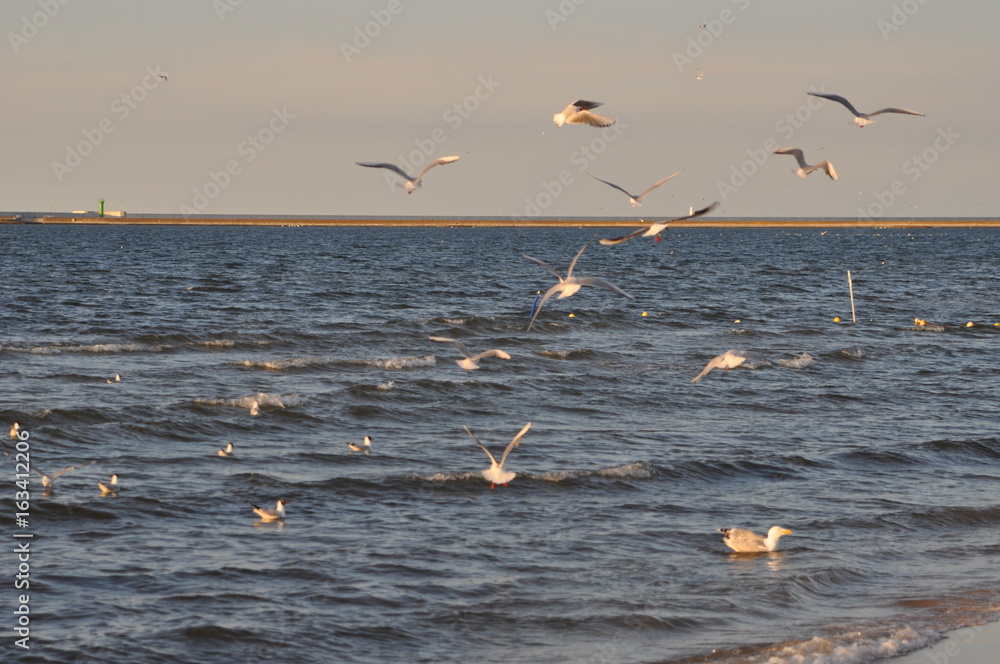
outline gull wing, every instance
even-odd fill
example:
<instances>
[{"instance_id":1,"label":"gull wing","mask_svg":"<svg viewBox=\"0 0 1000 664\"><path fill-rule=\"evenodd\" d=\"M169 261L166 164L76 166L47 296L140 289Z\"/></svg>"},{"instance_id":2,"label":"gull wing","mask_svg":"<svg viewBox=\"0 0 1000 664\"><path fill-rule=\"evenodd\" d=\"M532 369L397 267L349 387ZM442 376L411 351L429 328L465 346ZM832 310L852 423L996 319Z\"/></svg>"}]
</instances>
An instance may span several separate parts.
<instances>
[{"instance_id":1,"label":"gull wing","mask_svg":"<svg viewBox=\"0 0 1000 664\"><path fill-rule=\"evenodd\" d=\"M419 182L424 175L435 166L445 164L451 163L460 159L460 156L446 156L437 159L424 168L417 177L414 182Z\"/></svg>"},{"instance_id":2,"label":"gull wing","mask_svg":"<svg viewBox=\"0 0 1000 664\"><path fill-rule=\"evenodd\" d=\"M639 200L641 196L637 197L632 194L621 187L615 184L592 175L588 173L588 175L594 179L606 184L622 192L627 195L631 199ZM643 195L654 188L659 185L655 185L646 191ZM657 184L661 184L667 180L664 180Z\"/></svg>"},{"instance_id":3,"label":"gull wing","mask_svg":"<svg viewBox=\"0 0 1000 664\"><path fill-rule=\"evenodd\" d=\"M576 280L577 283L581 285L592 286L611 291L634 300L635 298L619 288L610 282L602 278L596 277L581 277Z\"/></svg>"},{"instance_id":4,"label":"gull wing","mask_svg":"<svg viewBox=\"0 0 1000 664\"><path fill-rule=\"evenodd\" d=\"M531 422L528 422L508 445L503 452L499 465L502 467L507 457L512 450L518 446L521 439L528 431L531 427Z\"/></svg>"},{"instance_id":5,"label":"gull wing","mask_svg":"<svg viewBox=\"0 0 1000 664\"><path fill-rule=\"evenodd\" d=\"M583 100L577 100L565 109L563 113L570 113L576 110L588 110L596 108L603 105L603 103Z\"/></svg>"},{"instance_id":6,"label":"gull wing","mask_svg":"<svg viewBox=\"0 0 1000 664\"><path fill-rule=\"evenodd\" d=\"M886 113L894 113L915 115L919 116L923 116L926 114L916 111L907 109L892 107L882 109L868 114L868 116L873 116Z\"/></svg>"},{"instance_id":7,"label":"gull wing","mask_svg":"<svg viewBox=\"0 0 1000 664\"><path fill-rule=\"evenodd\" d=\"M539 302L526 330L529 332L535 319L540 312L544 305L551 296L565 288L564 284L561 282L554 285L548 289Z\"/></svg>"},{"instance_id":8,"label":"gull wing","mask_svg":"<svg viewBox=\"0 0 1000 664\"><path fill-rule=\"evenodd\" d=\"M436 336L431 336L427 338L433 341L444 343L449 343L458 350L461 354L467 358L473 359L469 350L461 341L456 339Z\"/></svg>"},{"instance_id":9,"label":"gull wing","mask_svg":"<svg viewBox=\"0 0 1000 664\"><path fill-rule=\"evenodd\" d=\"M522 257L531 261L534 262L550 272L552 274L561 282L563 281L563 277L557 272L550 265L543 261L534 257L523 254L522 253Z\"/></svg>"},{"instance_id":10,"label":"gull wing","mask_svg":"<svg viewBox=\"0 0 1000 664\"><path fill-rule=\"evenodd\" d=\"M672 179L681 173L683 169L659 181L652 185L635 199L641 201L646 195L666 182Z\"/></svg>"},{"instance_id":11,"label":"gull wing","mask_svg":"<svg viewBox=\"0 0 1000 664\"><path fill-rule=\"evenodd\" d=\"M781 147L772 151L776 154L790 155L795 157L801 169L806 169L810 167L806 162L804 158L804 154L802 150L794 147Z\"/></svg>"},{"instance_id":12,"label":"gull wing","mask_svg":"<svg viewBox=\"0 0 1000 664\"><path fill-rule=\"evenodd\" d=\"M645 226L627 235L612 239L606 238L600 239L599 242L602 245L609 246L618 244L633 238L646 232L649 230L649 226Z\"/></svg>"},{"instance_id":13,"label":"gull wing","mask_svg":"<svg viewBox=\"0 0 1000 664\"><path fill-rule=\"evenodd\" d=\"M567 122L574 124L585 124L600 127L608 127L615 123L614 119L585 110L581 110L567 118Z\"/></svg>"},{"instance_id":14,"label":"gull wing","mask_svg":"<svg viewBox=\"0 0 1000 664\"><path fill-rule=\"evenodd\" d=\"M477 362L482 359L488 357L495 357L507 360L511 359L510 355L504 351L499 349L491 349L480 353L470 358L473 362Z\"/></svg>"},{"instance_id":15,"label":"gull wing","mask_svg":"<svg viewBox=\"0 0 1000 664\"><path fill-rule=\"evenodd\" d=\"M833 180L837 180L838 176L836 171L833 165L829 161L823 160L811 168L816 169L820 169L824 170L829 177Z\"/></svg>"},{"instance_id":16,"label":"gull wing","mask_svg":"<svg viewBox=\"0 0 1000 664\"><path fill-rule=\"evenodd\" d=\"M582 247L574 257L569 266L566 277L567 279L571 276L576 263L579 258L587 247L589 243L589 241Z\"/></svg>"},{"instance_id":17,"label":"gull wing","mask_svg":"<svg viewBox=\"0 0 1000 664\"><path fill-rule=\"evenodd\" d=\"M827 93L819 93L809 92L808 95L816 96L840 103L844 106L857 117L861 117L865 115L860 112L844 97L839 95Z\"/></svg>"},{"instance_id":18,"label":"gull wing","mask_svg":"<svg viewBox=\"0 0 1000 664\"><path fill-rule=\"evenodd\" d=\"M408 181L413 181L413 179L399 167L394 164L388 163L357 162L356 162L357 165L373 168L382 168L390 170L396 173Z\"/></svg>"},{"instance_id":19,"label":"gull wing","mask_svg":"<svg viewBox=\"0 0 1000 664\"><path fill-rule=\"evenodd\" d=\"M464 430L474 439L477 444L488 456L493 464L496 464L496 460L488 449L482 444L478 438L468 427L463 425Z\"/></svg>"}]
</instances>

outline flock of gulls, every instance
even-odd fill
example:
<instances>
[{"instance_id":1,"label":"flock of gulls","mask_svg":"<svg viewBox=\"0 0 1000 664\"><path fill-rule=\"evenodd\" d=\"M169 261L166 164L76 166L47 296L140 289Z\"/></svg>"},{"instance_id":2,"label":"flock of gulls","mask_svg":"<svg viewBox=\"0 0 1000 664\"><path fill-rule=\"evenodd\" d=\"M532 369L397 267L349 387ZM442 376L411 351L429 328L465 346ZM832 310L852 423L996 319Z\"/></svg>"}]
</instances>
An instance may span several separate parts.
<instances>
[{"instance_id":1,"label":"flock of gulls","mask_svg":"<svg viewBox=\"0 0 1000 664\"><path fill-rule=\"evenodd\" d=\"M523 258L538 265L558 280L535 301L527 328L529 332L543 307L554 295L558 300L572 296L586 285L634 299L631 295L605 278L592 276L584 277L573 275L576 264L588 246L588 241L573 257L564 276L547 263L535 257L523 254ZM765 537L743 528L720 529L724 544L736 552L768 552L777 550L781 536L792 534L791 530L773 525ZM489 459L490 467L480 472L492 490L498 484L506 487L517 475L504 467L508 457L532 427L528 421L505 448L498 461L470 428L463 427ZM615 123L615 119L592 112L602 103L583 100L577 100L552 117L556 125L573 124L607 128ZM752 351L731 350L712 359L691 382L697 382L714 369L730 370L746 365L771 364L762 354ZM429 336L430 341L451 345L462 357L454 361L462 370L469 371L479 369L482 361L487 358L510 359L509 353L495 348L474 354L461 340L440 336ZM660 239L660 234L673 222L702 217L715 209L717 202L684 216L645 224L637 230L620 237L599 239L600 245L613 246L640 236ZM460 156L445 156L433 160L415 178L394 164L381 162L356 162L359 166L389 170L402 178L400 185L410 194L422 186L424 176L434 167L458 162ZM859 112L848 100L840 95L810 92L809 94L843 104L854 116L854 123L862 128L873 122L872 116L888 113L925 115L913 110L891 107L868 113ZM833 180L837 180L837 172L831 163L825 160L813 165L807 164L802 149L789 146L775 149L773 153L793 156L800 167L793 173L802 178L821 169ZM641 206L643 198L683 172L679 171L656 182L637 195L616 184L589 174L592 178L626 194L633 208ZM253 512L264 522L281 522L285 520L287 500L281 498L272 509L251 505ZM66 468L49 475L32 466L41 477L43 492L52 494L55 479L67 473L93 464L93 462ZM120 490L118 474L113 474L107 482L97 482L102 496L117 496ZM360 443L348 442L349 453L371 454L372 438L366 435ZM216 452L219 457L234 458L234 444L230 442ZM22 439L25 435L16 421L9 431L10 439ZM259 404L255 399L248 410L253 417L260 414ZM116 374L108 383L121 382L121 374Z\"/></svg>"}]
</instances>

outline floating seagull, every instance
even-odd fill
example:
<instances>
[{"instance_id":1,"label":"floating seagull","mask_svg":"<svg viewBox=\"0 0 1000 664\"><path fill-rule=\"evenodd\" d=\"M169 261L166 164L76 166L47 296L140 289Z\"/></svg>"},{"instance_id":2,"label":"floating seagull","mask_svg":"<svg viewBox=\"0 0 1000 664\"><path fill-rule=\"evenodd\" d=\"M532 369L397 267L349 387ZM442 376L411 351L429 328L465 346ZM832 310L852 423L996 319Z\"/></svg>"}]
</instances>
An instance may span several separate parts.
<instances>
[{"instance_id":1,"label":"floating seagull","mask_svg":"<svg viewBox=\"0 0 1000 664\"><path fill-rule=\"evenodd\" d=\"M285 516L285 511L284 506L290 501L284 500L278 500L275 509L262 508L252 504L253 511L265 522L279 520L284 520Z\"/></svg>"},{"instance_id":2,"label":"floating seagull","mask_svg":"<svg viewBox=\"0 0 1000 664\"><path fill-rule=\"evenodd\" d=\"M92 465L97 462L92 461L88 463L69 467L51 475L45 474L34 465L32 465L32 469L40 475L43 488L43 491L50 492L54 490L54 480L64 474L74 470Z\"/></svg>"},{"instance_id":3,"label":"floating seagull","mask_svg":"<svg viewBox=\"0 0 1000 664\"><path fill-rule=\"evenodd\" d=\"M498 464L494 457L469 428L464 426L465 431L472 437L479 446L488 456L491 462L491 468L482 471L482 476L490 482L490 489L494 488L496 484L502 484L505 488L510 481L514 479L516 473L504 470L503 466L507 457L512 450L519 445L521 438L527 433L531 426L529 421L507 446L504 451Z\"/></svg>"},{"instance_id":4,"label":"floating seagull","mask_svg":"<svg viewBox=\"0 0 1000 664\"><path fill-rule=\"evenodd\" d=\"M912 115L923 116L926 114L916 111L907 109L892 107L886 108L870 113L861 113L844 97L836 94L808 92L809 95L816 96L840 103L846 107L855 117L853 122L862 128L868 124L875 122L871 117L879 114L890 113L907 114Z\"/></svg>"},{"instance_id":5,"label":"floating seagull","mask_svg":"<svg viewBox=\"0 0 1000 664\"><path fill-rule=\"evenodd\" d=\"M719 532L724 533L723 542L733 550L739 552L768 552L776 550L781 536L792 534L792 531L778 526L774 526L769 529L767 538L743 528L719 529Z\"/></svg>"},{"instance_id":6,"label":"floating seagull","mask_svg":"<svg viewBox=\"0 0 1000 664\"><path fill-rule=\"evenodd\" d=\"M737 351L731 349L709 361L705 368L690 382L697 382L713 369L723 369L727 371L740 366L745 362L756 364L760 363L767 364L771 363L760 353L752 351Z\"/></svg>"},{"instance_id":7,"label":"floating seagull","mask_svg":"<svg viewBox=\"0 0 1000 664\"><path fill-rule=\"evenodd\" d=\"M783 147L773 150L774 154L790 155L795 157L799 166L798 170L793 171L798 177L803 178L807 177L810 173L821 168L833 181L838 179L837 173L834 167L829 161L825 160L821 161L815 165L810 165L805 162L804 155L802 150L794 147Z\"/></svg>"},{"instance_id":8,"label":"floating seagull","mask_svg":"<svg viewBox=\"0 0 1000 664\"><path fill-rule=\"evenodd\" d=\"M604 183L626 194L630 198L630 202L633 208L641 206L643 198L652 191L678 175L684 171L679 171L657 182L648 188L641 194L637 196L632 194L621 187L617 185L592 175L588 173L588 175L594 179Z\"/></svg>"},{"instance_id":9,"label":"floating seagull","mask_svg":"<svg viewBox=\"0 0 1000 664\"><path fill-rule=\"evenodd\" d=\"M406 181L402 184L406 189L408 194L412 194L414 190L422 186L421 180L428 171L437 165L448 164L460 159L460 156L446 156L436 159L424 168L416 178L413 178L396 165L388 163L355 162L359 165L372 168L384 168L393 171L402 177Z\"/></svg>"},{"instance_id":10,"label":"floating seagull","mask_svg":"<svg viewBox=\"0 0 1000 664\"><path fill-rule=\"evenodd\" d=\"M647 227L641 228L627 235L618 238L608 239L600 239L599 243L603 245L615 245L641 235L645 237L654 236L659 241L659 234L666 229L669 224L675 222L703 216L717 207L719 203L715 202L707 207L696 211L692 210L689 215L661 222L653 223Z\"/></svg>"},{"instance_id":11,"label":"floating seagull","mask_svg":"<svg viewBox=\"0 0 1000 664\"><path fill-rule=\"evenodd\" d=\"M482 359L488 357L497 357L501 359L510 360L510 355L502 350L496 349L488 350L473 356L467 347L459 340L450 338L435 336L430 336L428 340L444 343L451 343L465 358L455 361L457 365L467 371L475 370L479 368L478 362Z\"/></svg>"},{"instance_id":12,"label":"floating seagull","mask_svg":"<svg viewBox=\"0 0 1000 664\"><path fill-rule=\"evenodd\" d=\"M10 429L9 433L9 437L13 439L14 438L18 438L19 436L18 432L19 432L21 428L18 422L14 422Z\"/></svg>"},{"instance_id":13,"label":"floating seagull","mask_svg":"<svg viewBox=\"0 0 1000 664\"><path fill-rule=\"evenodd\" d=\"M255 416L259 415L259 402L255 399L250 406L249 412L251 416Z\"/></svg>"},{"instance_id":14,"label":"floating seagull","mask_svg":"<svg viewBox=\"0 0 1000 664\"><path fill-rule=\"evenodd\" d=\"M348 445L351 455L355 452L363 452L370 455L372 439L368 435L364 436L362 444L360 445L350 441Z\"/></svg>"},{"instance_id":15,"label":"floating seagull","mask_svg":"<svg viewBox=\"0 0 1000 664\"><path fill-rule=\"evenodd\" d=\"M116 374L113 378L110 378L106 380L107 383L120 382L121 382L122 379L120 374Z\"/></svg>"},{"instance_id":16,"label":"floating seagull","mask_svg":"<svg viewBox=\"0 0 1000 664\"><path fill-rule=\"evenodd\" d=\"M109 483L106 486L103 482L98 482L98 487L101 491L101 495L113 495L117 496L119 491L118 476L117 474L113 474L110 479Z\"/></svg>"},{"instance_id":17,"label":"floating seagull","mask_svg":"<svg viewBox=\"0 0 1000 664\"><path fill-rule=\"evenodd\" d=\"M225 447L218 450L217 455L221 457L234 457L233 449L234 445L231 441Z\"/></svg>"},{"instance_id":18,"label":"floating seagull","mask_svg":"<svg viewBox=\"0 0 1000 664\"><path fill-rule=\"evenodd\" d=\"M599 127L605 127L613 125L616 120L590 112L590 110L602 105L602 103L582 100L578 100L568 106L561 112L554 115L553 118L556 125L561 127L564 123L577 124L586 124Z\"/></svg>"},{"instance_id":19,"label":"floating seagull","mask_svg":"<svg viewBox=\"0 0 1000 664\"><path fill-rule=\"evenodd\" d=\"M536 258L522 254L522 257L536 263L557 277L559 282L548 289L542 298L529 323L528 330L530 331L533 322L548 299L554 294L558 292L558 300L574 295L582 286L593 286L614 292L620 295L633 299L635 298L603 278L593 277L572 277L572 272L578 259L590 243L583 245L571 262L566 277L560 276L550 265Z\"/></svg>"}]
</instances>

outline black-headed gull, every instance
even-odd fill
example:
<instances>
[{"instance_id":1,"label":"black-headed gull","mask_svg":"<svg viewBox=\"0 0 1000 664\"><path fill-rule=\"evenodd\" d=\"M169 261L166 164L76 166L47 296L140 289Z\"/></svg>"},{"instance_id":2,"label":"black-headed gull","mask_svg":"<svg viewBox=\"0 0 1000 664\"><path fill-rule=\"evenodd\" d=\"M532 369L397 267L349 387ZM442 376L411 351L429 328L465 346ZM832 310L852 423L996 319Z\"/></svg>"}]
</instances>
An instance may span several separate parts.
<instances>
[{"instance_id":1,"label":"black-headed gull","mask_svg":"<svg viewBox=\"0 0 1000 664\"><path fill-rule=\"evenodd\" d=\"M18 422L14 422L11 427L9 433L9 437L13 439L14 438L18 438L18 433L21 428Z\"/></svg>"},{"instance_id":2,"label":"black-headed gull","mask_svg":"<svg viewBox=\"0 0 1000 664\"><path fill-rule=\"evenodd\" d=\"M600 239L599 243L603 245L615 245L623 242L638 236L648 237L651 236L655 238L659 241L658 235L667 228L670 223L700 217L714 210L718 205L717 201L705 208L696 211L692 211L689 215L660 222L653 223L646 227L641 228L629 234L616 238L608 238Z\"/></svg>"},{"instance_id":3,"label":"black-headed gull","mask_svg":"<svg viewBox=\"0 0 1000 664\"><path fill-rule=\"evenodd\" d=\"M709 361L705 368L690 382L697 382L704 376L714 369L723 369L727 371L733 368L736 368L747 362L754 364L770 364L770 361L765 358L761 353L752 351L739 351L730 349L723 354L715 357Z\"/></svg>"},{"instance_id":4,"label":"black-headed gull","mask_svg":"<svg viewBox=\"0 0 1000 664\"><path fill-rule=\"evenodd\" d=\"M285 511L284 506L290 501L284 500L278 500L275 509L262 508L256 505L252 505L254 513L260 517L262 521L267 521L284 520L285 516Z\"/></svg>"},{"instance_id":5,"label":"black-headed gull","mask_svg":"<svg viewBox=\"0 0 1000 664\"><path fill-rule=\"evenodd\" d=\"M530 330L535 319L548 299L554 294L559 293L557 299L569 297L576 293L583 286L592 286L611 291L631 299L635 298L603 278L595 277L574 277L572 274L575 264L588 245L586 243L574 257L569 266L566 277L562 276L546 263L537 258L522 254L522 257L536 263L554 275L560 281L545 292L529 322L528 330Z\"/></svg>"},{"instance_id":6,"label":"black-headed gull","mask_svg":"<svg viewBox=\"0 0 1000 664\"><path fill-rule=\"evenodd\" d=\"M838 176L834 167L829 161L824 160L814 165L807 164L804 158L804 154L802 150L798 148L789 146L777 148L772 152L775 154L790 155L795 157L799 166L797 170L793 171L798 177L803 178L807 177L810 173L816 170L823 170L833 180L837 180Z\"/></svg>"},{"instance_id":7,"label":"black-headed gull","mask_svg":"<svg viewBox=\"0 0 1000 664\"><path fill-rule=\"evenodd\" d=\"M583 100L577 100L568 106L562 111L554 115L553 119L556 125L561 127L564 123L575 124L585 124L600 127L606 127L614 124L615 120L595 113L591 113L590 110L602 105L602 103Z\"/></svg>"},{"instance_id":8,"label":"black-headed gull","mask_svg":"<svg viewBox=\"0 0 1000 664\"><path fill-rule=\"evenodd\" d=\"M527 433L531 426L529 421L507 446L502 455L498 463L491 452L483 445L475 434L466 426L463 427L468 434L472 437L479 446L489 457L491 462L491 468L482 471L482 475L486 480L490 482L490 489L494 488L496 484L500 484L506 487L509 482L514 479L516 473L510 471L504 470L503 466L507 457L512 450L519 445L521 438Z\"/></svg>"},{"instance_id":9,"label":"black-headed gull","mask_svg":"<svg viewBox=\"0 0 1000 664\"><path fill-rule=\"evenodd\" d=\"M226 444L226 446L222 448L217 451L217 455L221 457L233 457L234 455L233 449L235 445L231 442Z\"/></svg>"},{"instance_id":10,"label":"black-headed gull","mask_svg":"<svg viewBox=\"0 0 1000 664\"><path fill-rule=\"evenodd\" d=\"M364 436L361 446L353 442L348 442L348 446L351 454L355 452L363 452L370 455L372 440L368 435Z\"/></svg>"},{"instance_id":11,"label":"black-headed gull","mask_svg":"<svg viewBox=\"0 0 1000 664\"><path fill-rule=\"evenodd\" d=\"M723 542L736 552L770 552L776 550L782 536L792 534L792 531L779 526L774 526L769 529L767 538L743 528L719 529L719 532L723 533Z\"/></svg>"},{"instance_id":12,"label":"black-headed gull","mask_svg":"<svg viewBox=\"0 0 1000 664\"><path fill-rule=\"evenodd\" d=\"M463 359L455 360L456 364L467 371L475 370L479 368L478 362L482 359L488 357L497 357L501 359L510 360L510 354L498 349L491 349L475 355L460 341L456 339L436 336L431 336L427 339L437 342L444 343L449 343L461 353L464 357Z\"/></svg>"},{"instance_id":13,"label":"black-headed gull","mask_svg":"<svg viewBox=\"0 0 1000 664\"><path fill-rule=\"evenodd\" d=\"M875 122L871 117L877 115L887 113L907 114L912 115L923 116L926 114L916 111L902 108L892 107L886 108L870 113L864 113L860 112L844 97L837 94L809 92L809 95L816 96L840 103L846 107L855 117L853 122L862 128L868 124Z\"/></svg>"},{"instance_id":14,"label":"black-headed gull","mask_svg":"<svg viewBox=\"0 0 1000 664\"><path fill-rule=\"evenodd\" d=\"M122 378L120 374L116 374L113 378L110 378L105 381L108 383L121 382Z\"/></svg>"},{"instance_id":15,"label":"black-headed gull","mask_svg":"<svg viewBox=\"0 0 1000 664\"><path fill-rule=\"evenodd\" d=\"M402 186L406 189L408 194L412 194L414 190L422 186L421 180L425 174L435 166L454 162L460 159L460 156L444 156L433 161L420 172L415 178L409 175L400 168L394 164L388 163L356 162L358 165L373 168L382 168L390 170L401 176L404 180Z\"/></svg>"},{"instance_id":16,"label":"black-headed gull","mask_svg":"<svg viewBox=\"0 0 1000 664\"><path fill-rule=\"evenodd\" d=\"M118 495L119 489L119 478L117 474L113 474L107 485L102 482L98 482L98 487L100 490L102 496L107 495Z\"/></svg>"},{"instance_id":17,"label":"black-headed gull","mask_svg":"<svg viewBox=\"0 0 1000 664\"><path fill-rule=\"evenodd\" d=\"M632 194L623 188L615 184L592 175L588 173L588 175L594 179L606 184L622 192L628 196L632 207L634 208L642 205L642 199L652 191L678 175L683 171L679 171L655 183L649 187L639 195Z\"/></svg>"},{"instance_id":18,"label":"black-headed gull","mask_svg":"<svg viewBox=\"0 0 1000 664\"><path fill-rule=\"evenodd\" d=\"M59 471L51 475L48 475L39 470L36 465L32 464L32 469L40 475L43 488L43 491L50 492L54 490L54 480L64 474L74 470L92 465L97 462L93 461L88 463L69 467Z\"/></svg>"}]
</instances>

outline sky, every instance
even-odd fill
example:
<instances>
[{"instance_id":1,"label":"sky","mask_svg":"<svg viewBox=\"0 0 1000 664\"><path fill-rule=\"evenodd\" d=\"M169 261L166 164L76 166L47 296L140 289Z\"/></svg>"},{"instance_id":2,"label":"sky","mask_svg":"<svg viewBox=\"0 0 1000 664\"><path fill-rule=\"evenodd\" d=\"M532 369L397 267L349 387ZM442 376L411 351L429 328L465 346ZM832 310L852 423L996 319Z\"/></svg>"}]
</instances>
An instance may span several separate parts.
<instances>
[{"instance_id":1,"label":"sky","mask_svg":"<svg viewBox=\"0 0 1000 664\"><path fill-rule=\"evenodd\" d=\"M991 165L1000 143L997 127L1000 4L986 0L840 0L833 2L778 0L507 0L503 2L426 0L329 1L211 0L5 0L0 6L0 79L5 83L1 210L50 211L95 210L102 197L108 210L155 214L373 215L551 217L670 217L718 200L720 217L951 217L1000 215L1000 194ZM577 99L603 102L597 111L617 120L611 128L553 124L552 116ZM422 187L408 196L388 171L359 167L357 161L394 163L414 175L434 159L451 154L462 159L430 170ZM925 117L885 113L861 129L842 105L807 95L810 90L841 94L865 112L893 106L919 110ZM820 171L800 180L793 157L770 152L781 146L799 146L810 164L829 159L840 176L835 182ZM676 171L684 171L632 209L625 195L587 176L594 175L636 193Z\"/></svg>"}]
</instances>

